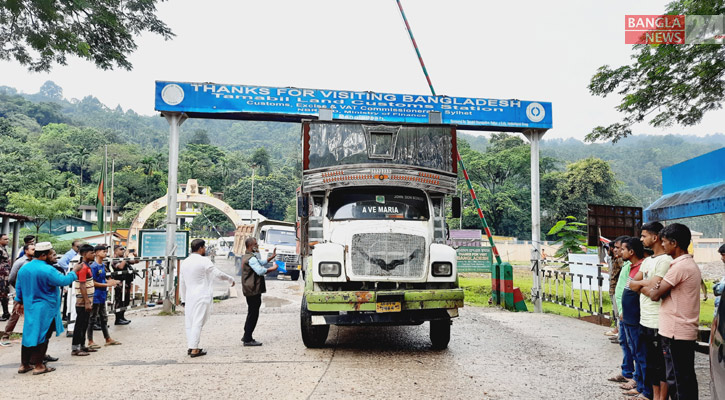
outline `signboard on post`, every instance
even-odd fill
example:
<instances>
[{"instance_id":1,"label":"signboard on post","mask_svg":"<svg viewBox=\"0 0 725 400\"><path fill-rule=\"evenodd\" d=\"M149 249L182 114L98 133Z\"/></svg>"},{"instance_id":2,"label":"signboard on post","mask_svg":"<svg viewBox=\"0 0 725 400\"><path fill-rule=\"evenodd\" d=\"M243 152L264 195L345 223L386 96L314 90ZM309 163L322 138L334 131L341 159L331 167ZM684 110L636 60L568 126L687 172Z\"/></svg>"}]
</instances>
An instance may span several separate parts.
<instances>
[{"instance_id":1,"label":"signboard on post","mask_svg":"<svg viewBox=\"0 0 725 400\"><path fill-rule=\"evenodd\" d=\"M457 268L458 272L468 272L491 273L493 262L492 247L481 247L465 246L457 248Z\"/></svg>"},{"instance_id":2,"label":"signboard on post","mask_svg":"<svg viewBox=\"0 0 725 400\"><path fill-rule=\"evenodd\" d=\"M333 119L399 123L434 123L456 125L464 129L511 131L520 131L524 129L549 129L553 127L551 102L526 101L515 99L499 99L438 96L313 89L206 83L156 81L155 110L184 113L191 117L269 120L295 122L320 116L320 108L331 111ZM438 117L431 119L431 112Z\"/></svg>"},{"instance_id":3,"label":"signboard on post","mask_svg":"<svg viewBox=\"0 0 725 400\"><path fill-rule=\"evenodd\" d=\"M139 230L139 257L162 257L166 256L166 230ZM189 256L189 231L176 231L176 243L177 247L175 253L177 258L183 259Z\"/></svg>"}]
</instances>

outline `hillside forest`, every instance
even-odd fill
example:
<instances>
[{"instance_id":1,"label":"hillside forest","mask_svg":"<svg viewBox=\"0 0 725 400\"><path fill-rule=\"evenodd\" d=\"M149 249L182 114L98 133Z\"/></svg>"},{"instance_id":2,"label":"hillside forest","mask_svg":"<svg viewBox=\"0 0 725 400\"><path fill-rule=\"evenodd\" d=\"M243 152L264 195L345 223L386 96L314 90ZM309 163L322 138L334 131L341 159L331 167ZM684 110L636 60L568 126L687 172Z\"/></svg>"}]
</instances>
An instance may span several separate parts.
<instances>
[{"instance_id":1,"label":"hillside forest","mask_svg":"<svg viewBox=\"0 0 725 400\"><path fill-rule=\"evenodd\" d=\"M166 194L168 124L163 117L141 115L132 110L108 107L91 95L78 99L65 99L61 87L49 80L34 94L21 93L12 87L0 86L0 191L0 209L39 217L80 216L79 205L94 205L105 152L113 169L113 204L123 212L124 219L118 227L128 226L141 207ZM560 219L570 215L585 222L587 203L646 207L661 195L661 169L725 146L725 134L716 132L704 137L670 135L660 136L633 135L617 142L588 144L575 139L544 139L541 144L541 201L543 234ZM294 192L300 181L300 125L287 123L190 119L182 126L180 140L179 183L191 178L223 195L224 200L236 209L250 209L252 175L254 169L254 208L269 219L294 220ZM519 134L498 133L483 135L459 131L459 149L488 222L495 234L530 239L530 154L528 142ZM214 236L213 227L220 232L229 232L234 228L222 213L205 207L202 218L196 218L187 228L200 236ZM463 220L449 219L451 228L481 228L462 175L458 186L464 200ZM683 221L707 237L719 237L722 224L717 217L700 217ZM149 225L161 226L164 210L153 215Z\"/></svg>"}]
</instances>

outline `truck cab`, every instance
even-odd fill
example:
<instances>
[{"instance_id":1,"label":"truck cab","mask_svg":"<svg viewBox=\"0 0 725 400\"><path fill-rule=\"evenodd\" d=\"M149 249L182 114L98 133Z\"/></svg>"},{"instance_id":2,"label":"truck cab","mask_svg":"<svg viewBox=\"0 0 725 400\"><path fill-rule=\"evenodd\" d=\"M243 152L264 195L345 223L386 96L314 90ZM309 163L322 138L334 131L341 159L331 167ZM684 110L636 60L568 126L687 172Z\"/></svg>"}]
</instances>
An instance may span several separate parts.
<instances>
[{"instance_id":1,"label":"truck cab","mask_svg":"<svg viewBox=\"0 0 725 400\"><path fill-rule=\"evenodd\" d=\"M276 248L276 256L275 261L280 261L285 263L286 273L283 275L288 275L295 281L299 279L301 267L297 250L296 232L294 223L281 221L266 220L257 224L255 233L261 258L266 259ZM273 277L278 276L276 272L268 275Z\"/></svg>"},{"instance_id":2,"label":"truck cab","mask_svg":"<svg viewBox=\"0 0 725 400\"><path fill-rule=\"evenodd\" d=\"M457 172L455 129L449 126L409 125L374 125L351 122L328 122L317 121L303 123L303 150L304 154L302 186L298 193L298 234L300 241L300 260L307 270L301 312L302 341L310 348L324 345L330 325L414 325L430 321L430 337L433 348L445 348L449 343L451 322L463 305L463 290L458 287L455 250L446 244L446 196L455 193Z\"/></svg>"}]
</instances>

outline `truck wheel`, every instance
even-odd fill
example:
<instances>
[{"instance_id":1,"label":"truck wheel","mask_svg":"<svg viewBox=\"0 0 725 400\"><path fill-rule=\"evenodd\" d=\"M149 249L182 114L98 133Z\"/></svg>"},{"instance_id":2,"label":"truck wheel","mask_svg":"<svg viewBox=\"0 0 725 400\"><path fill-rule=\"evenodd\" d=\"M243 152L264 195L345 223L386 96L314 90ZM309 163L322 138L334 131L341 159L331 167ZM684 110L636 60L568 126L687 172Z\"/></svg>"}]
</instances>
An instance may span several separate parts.
<instances>
[{"instance_id":1,"label":"truck wheel","mask_svg":"<svg viewBox=\"0 0 725 400\"><path fill-rule=\"evenodd\" d=\"M450 340L450 335L451 323L450 319L446 319L442 320L434 320L430 321L430 337L432 344L432 348L436 350L441 350L447 348L448 344Z\"/></svg>"},{"instance_id":2,"label":"truck wheel","mask_svg":"<svg viewBox=\"0 0 725 400\"><path fill-rule=\"evenodd\" d=\"M298 280L300 275L300 271L298 270L292 270L294 271L290 271L291 280L296 281Z\"/></svg>"},{"instance_id":3,"label":"truck wheel","mask_svg":"<svg viewBox=\"0 0 725 400\"><path fill-rule=\"evenodd\" d=\"M305 297L303 297L301 307L300 317L301 325L301 331L303 342L307 348L320 348L324 346L329 332L329 325L312 325L312 321L311 319L313 314L308 310Z\"/></svg>"}]
</instances>

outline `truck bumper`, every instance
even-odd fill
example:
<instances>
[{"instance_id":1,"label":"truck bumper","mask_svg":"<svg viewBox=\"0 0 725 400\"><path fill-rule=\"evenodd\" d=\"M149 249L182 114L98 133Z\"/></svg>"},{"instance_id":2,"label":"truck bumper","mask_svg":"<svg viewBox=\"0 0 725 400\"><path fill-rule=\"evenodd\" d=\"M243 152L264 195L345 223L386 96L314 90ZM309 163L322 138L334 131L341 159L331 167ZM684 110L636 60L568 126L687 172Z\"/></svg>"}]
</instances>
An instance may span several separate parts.
<instances>
[{"instance_id":1,"label":"truck bumper","mask_svg":"<svg viewBox=\"0 0 725 400\"><path fill-rule=\"evenodd\" d=\"M400 312L379 313L373 312L350 312L338 314L311 315L312 325L344 325L348 326L357 325L415 325L420 324L426 321L441 320L447 320L458 316L458 309L424 309L422 310L404 310Z\"/></svg>"},{"instance_id":2,"label":"truck bumper","mask_svg":"<svg viewBox=\"0 0 725 400\"><path fill-rule=\"evenodd\" d=\"M463 306L464 296L463 289L414 290L398 291L345 291L323 292L306 291L305 296L309 311L314 312L371 312L378 315L401 315L407 312L428 310L432 311L439 310L449 317L453 317L445 310L456 310ZM377 303L384 302L400 302L400 312L376 312L378 308ZM417 313L423 315L426 313Z\"/></svg>"}]
</instances>

